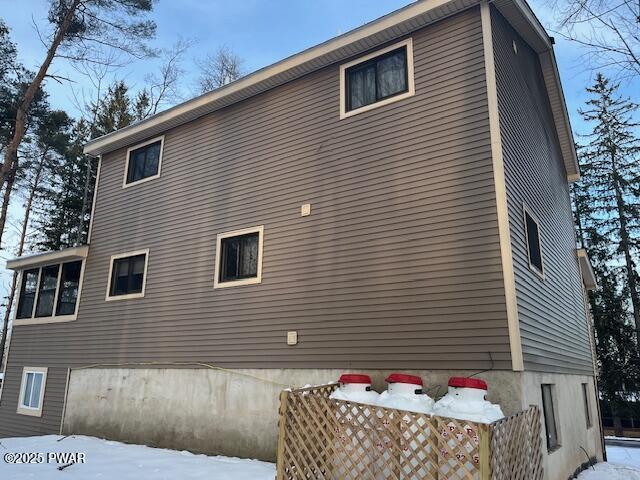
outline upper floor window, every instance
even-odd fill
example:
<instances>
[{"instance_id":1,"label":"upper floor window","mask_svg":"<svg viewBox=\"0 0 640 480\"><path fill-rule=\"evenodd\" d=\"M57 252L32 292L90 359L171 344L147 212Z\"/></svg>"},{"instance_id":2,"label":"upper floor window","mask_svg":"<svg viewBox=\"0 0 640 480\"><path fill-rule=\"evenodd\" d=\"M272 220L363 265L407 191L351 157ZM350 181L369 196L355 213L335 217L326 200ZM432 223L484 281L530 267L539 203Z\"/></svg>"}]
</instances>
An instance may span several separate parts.
<instances>
[{"instance_id":1,"label":"upper floor window","mask_svg":"<svg viewBox=\"0 0 640 480\"><path fill-rule=\"evenodd\" d=\"M36 319L51 317L59 317L66 318L76 315L83 265L83 260L79 260L64 263L45 266L22 271L16 316L17 320Z\"/></svg>"},{"instance_id":2,"label":"upper floor window","mask_svg":"<svg viewBox=\"0 0 640 480\"><path fill-rule=\"evenodd\" d=\"M540 223L531 211L525 206L524 211L524 215L529 265L531 269L540 275L544 274L542 253L541 242Z\"/></svg>"},{"instance_id":3,"label":"upper floor window","mask_svg":"<svg viewBox=\"0 0 640 480\"><path fill-rule=\"evenodd\" d=\"M261 283L263 233L263 227L259 226L248 229L221 234L217 236L215 276L214 283L214 288Z\"/></svg>"},{"instance_id":4,"label":"upper floor window","mask_svg":"<svg viewBox=\"0 0 640 480\"><path fill-rule=\"evenodd\" d=\"M144 297L147 265L149 249L138 251L115 255L111 257L109 279L106 300L111 300Z\"/></svg>"},{"instance_id":5,"label":"upper floor window","mask_svg":"<svg viewBox=\"0 0 640 480\"><path fill-rule=\"evenodd\" d=\"M160 176L164 137L159 137L128 149L125 173L124 187L128 186L156 178Z\"/></svg>"},{"instance_id":6,"label":"upper floor window","mask_svg":"<svg viewBox=\"0 0 640 480\"><path fill-rule=\"evenodd\" d=\"M341 114L342 118L413 95L414 91L412 41L409 39L341 66L341 81L342 85L341 100Z\"/></svg>"}]
</instances>

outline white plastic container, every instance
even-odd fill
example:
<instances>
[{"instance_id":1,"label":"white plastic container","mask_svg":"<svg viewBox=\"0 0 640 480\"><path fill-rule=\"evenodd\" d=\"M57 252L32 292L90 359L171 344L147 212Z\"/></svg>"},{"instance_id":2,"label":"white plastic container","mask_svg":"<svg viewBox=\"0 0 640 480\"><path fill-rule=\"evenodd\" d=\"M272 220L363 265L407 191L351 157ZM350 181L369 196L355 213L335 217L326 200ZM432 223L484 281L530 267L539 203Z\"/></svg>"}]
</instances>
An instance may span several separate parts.
<instances>
[{"instance_id":1,"label":"white plastic container","mask_svg":"<svg viewBox=\"0 0 640 480\"><path fill-rule=\"evenodd\" d=\"M448 393L433 406L433 414L440 416L466 420L481 423L491 423L504 417L504 415L499 405L493 404L487 401L485 397L488 389L487 383L483 380L475 378L455 377L450 377L448 384Z\"/></svg>"},{"instance_id":2,"label":"white plastic container","mask_svg":"<svg viewBox=\"0 0 640 480\"><path fill-rule=\"evenodd\" d=\"M342 374L339 380L339 388L334 391L329 397L332 399L375 405L377 402L379 394L371 389L371 379L368 375L356 374Z\"/></svg>"},{"instance_id":3,"label":"white plastic container","mask_svg":"<svg viewBox=\"0 0 640 480\"><path fill-rule=\"evenodd\" d=\"M399 373L394 373L385 379L388 384L388 389L379 395L378 400L378 405L384 407L421 413L431 414L433 409L434 401L422 391L423 383L421 377Z\"/></svg>"}]
</instances>

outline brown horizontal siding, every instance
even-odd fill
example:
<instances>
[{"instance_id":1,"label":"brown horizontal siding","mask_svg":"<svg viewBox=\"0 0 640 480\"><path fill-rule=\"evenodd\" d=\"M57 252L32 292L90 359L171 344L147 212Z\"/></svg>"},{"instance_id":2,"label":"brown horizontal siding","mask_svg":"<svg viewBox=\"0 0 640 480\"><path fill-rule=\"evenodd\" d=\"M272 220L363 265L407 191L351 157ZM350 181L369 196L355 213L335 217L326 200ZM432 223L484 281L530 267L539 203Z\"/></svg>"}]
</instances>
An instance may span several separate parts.
<instances>
[{"instance_id":1,"label":"brown horizontal siding","mask_svg":"<svg viewBox=\"0 0 640 480\"><path fill-rule=\"evenodd\" d=\"M500 117L517 296L525 369L549 372L568 373L592 373L591 355L582 292L581 278L575 250L575 238L567 178L537 55L492 7ZM523 212L523 203L527 205L540 220L541 238L545 279L541 278L529 268ZM513 49L514 40L517 46L517 55Z\"/></svg>"},{"instance_id":2,"label":"brown horizontal siding","mask_svg":"<svg viewBox=\"0 0 640 480\"><path fill-rule=\"evenodd\" d=\"M338 64L167 132L161 178L123 190L125 150L116 151L103 157L89 258L87 263L78 320L72 323L17 327L12 341L6 401L0 406L0 434L19 433L14 424L5 430L1 421L12 416L17 370L26 363L61 368L102 363L170 362L206 362L226 367L290 368L511 369L494 191L479 9L471 9L414 34L416 96L340 121ZM216 234L256 225L265 225L262 284L243 287L212 289ZM110 255L143 248L150 250L145 298L105 303ZM287 330L298 330L300 344L290 348L285 343ZM312 216L300 217L300 204L312 203ZM48 381L58 392L63 381ZM51 413L52 424L61 416Z\"/></svg>"}]
</instances>

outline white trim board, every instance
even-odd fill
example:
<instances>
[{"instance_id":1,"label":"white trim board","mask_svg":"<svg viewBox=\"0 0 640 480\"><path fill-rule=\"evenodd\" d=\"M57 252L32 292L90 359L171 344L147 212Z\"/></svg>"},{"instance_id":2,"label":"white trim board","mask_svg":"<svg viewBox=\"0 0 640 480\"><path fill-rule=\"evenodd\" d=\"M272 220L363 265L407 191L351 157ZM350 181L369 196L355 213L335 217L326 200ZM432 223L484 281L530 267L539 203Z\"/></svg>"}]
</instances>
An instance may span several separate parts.
<instances>
[{"instance_id":1,"label":"white trim board","mask_svg":"<svg viewBox=\"0 0 640 480\"><path fill-rule=\"evenodd\" d=\"M523 371L524 367L517 302L509 220L507 198L507 194L501 138L493 45L490 5L484 0L481 4L481 18L485 64L491 146L496 197L498 225L506 305L512 367L513 371Z\"/></svg>"}]
</instances>

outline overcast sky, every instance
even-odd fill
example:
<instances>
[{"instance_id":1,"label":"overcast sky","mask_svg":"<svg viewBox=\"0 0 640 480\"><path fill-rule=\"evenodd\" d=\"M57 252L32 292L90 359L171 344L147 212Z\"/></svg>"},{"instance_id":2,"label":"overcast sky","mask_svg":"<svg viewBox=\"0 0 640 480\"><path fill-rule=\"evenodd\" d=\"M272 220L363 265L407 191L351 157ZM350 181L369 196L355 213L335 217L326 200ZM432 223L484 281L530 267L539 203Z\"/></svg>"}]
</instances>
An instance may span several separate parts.
<instances>
[{"instance_id":1,"label":"overcast sky","mask_svg":"<svg viewBox=\"0 0 640 480\"><path fill-rule=\"evenodd\" d=\"M195 60L223 45L232 49L243 59L245 72L253 71L360 25L408 4L409 0L222 0L159 0L151 16L157 23L157 36L152 45L157 48L170 48L180 37L197 42L189 51L184 63L187 70L183 83L185 93L195 89ZM10 27L13 41L17 43L20 59L28 68L36 69L43 59L45 50L36 34L34 23L44 32L48 28L47 15L49 0L0 0L0 15ZM591 83L593 72L585 68L580 49L556 36L556 53L568 107L575 132L585 132L585 128L576 112L586 98L584 88ZM76 97L87 90L87 81L69 65L56 60L52 73L72 78L75 82L59 84L50 80L46 86L52 106L77 114L74 92ZM144 60L132 63L116 72L116 77L125 79L134 89L144 87L144 77L158 69L158 60ZM545 0L533 0L532 7L546 27L552 27L554 23L550 11L545 5ZM630 94L639 85L624 85L625 94ZM12 256L11 252L0 252L0 260ZM0 294L6 281L6 274L5 281L0 280ZM16 218L18 205L11 209Z\"/></svg>"}]
</instances>

